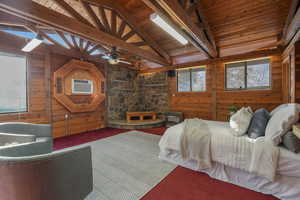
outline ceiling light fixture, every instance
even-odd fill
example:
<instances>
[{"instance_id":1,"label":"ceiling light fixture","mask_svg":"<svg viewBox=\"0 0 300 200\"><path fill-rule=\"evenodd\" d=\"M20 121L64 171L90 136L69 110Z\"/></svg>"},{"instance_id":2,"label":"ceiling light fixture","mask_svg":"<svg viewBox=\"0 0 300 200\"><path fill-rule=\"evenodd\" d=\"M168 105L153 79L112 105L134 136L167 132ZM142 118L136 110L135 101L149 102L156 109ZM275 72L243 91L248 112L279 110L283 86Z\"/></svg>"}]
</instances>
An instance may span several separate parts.
<instances>
[{"instance_id":1,"label":"ceiling light fixture","mask_svg":"<svg viewBox=\"0 0 300 200\"><path fill-rule=\"evenodd\" d=\"M30 52L38 46L43 42L43 39L41 35L40 34L36 34L38 35L34 38L23 47L22 51L26 52Z\"/></svg>"},{"instance_id":2,"label":"ceiling light fixture","mask_svg":"<svg viewBox=\"0 0 300 200\"><path fill-rule=\"evenodd\" d=\"M151 22L152 21L160 27L183 45L184 45L188 44L188 40L187 40L172 27L162 18L156 13L154 13L150 15Z\"/></svg>"}]
</instances>

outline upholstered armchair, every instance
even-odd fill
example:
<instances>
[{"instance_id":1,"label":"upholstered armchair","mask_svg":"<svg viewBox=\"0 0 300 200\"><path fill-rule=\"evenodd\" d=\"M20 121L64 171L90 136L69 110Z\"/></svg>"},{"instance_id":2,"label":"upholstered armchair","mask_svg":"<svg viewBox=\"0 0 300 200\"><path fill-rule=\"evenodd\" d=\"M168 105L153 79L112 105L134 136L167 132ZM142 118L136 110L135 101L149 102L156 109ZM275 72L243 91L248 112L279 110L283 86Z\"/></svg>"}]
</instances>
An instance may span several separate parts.
<instances>
[{"instance_id":1,"label":"upholstered armchair","mask_svg":"<svg viewBox=\"0 0 300 200\"><path fill-rule=\"evenodd\" d=\"M88 194L92 191L93 187L92 162L91 157L91 147L84 147L82 148L73 148L42 155L23 157L0 157L0 175L1 179L0 184L0 199L3 200L84 200Z\"/></svg>"},{"instance_id":2,"label":"upholstered armchair","mask_svg":"<svg viewBox=\"0 0 300 200\"><path fill-rule=\"evenodd\" d=\"M0 144L0 156L13 156L11 157L20 156L29 156L48 153L52 152L53 139L52 138L52 130L51 125L43 124L36 124L13 122L7 123L0 123L0 133L3 141L16 142L21 144L7 146L3 147L4 144ZM34 141L29 141L33 138L34 136ZM7 134L1 134L5 132Z\"/></svg>"}]
</instances>

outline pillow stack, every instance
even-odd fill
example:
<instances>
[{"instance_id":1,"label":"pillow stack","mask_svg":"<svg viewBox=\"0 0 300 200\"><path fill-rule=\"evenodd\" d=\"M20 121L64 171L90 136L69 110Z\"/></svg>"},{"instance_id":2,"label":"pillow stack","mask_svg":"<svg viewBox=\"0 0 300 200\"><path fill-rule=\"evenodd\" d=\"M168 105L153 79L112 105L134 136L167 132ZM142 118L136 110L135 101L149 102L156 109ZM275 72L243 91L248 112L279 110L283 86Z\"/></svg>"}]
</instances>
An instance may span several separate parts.
<instances>
[{"instance_id":1,"label":"pillow stack","mask_svg":"<svg viewBox=\"0 0 300 200\"><path fill-rule=\"evenodd\" d=\"M266 128L265 135L266 139L268 139L272 141L274 145L279 145L282 141L283 136L289 131L290 131L293 125L298 122L299 118L299 114L300 108L299 110L299 105L295 104L289 104L286 106L282 107L275 112L273 112L268 124Z\"/></svg>"},{"instance_id":2,"label":"pillow stack","mask_svg":"<svg viewBox=\"0 0 300 200\"><path fill-rule=\"evenodd\" d=\"M291 130L293 125L297 123L299 119L300 109L300 104L282 104L276 108L270 113L265 109L257 109L254 114L249 106L248 108L243 107L230 118L230 126L232 130L233 135L237 136L241 136L247 133L249 138L255 139L259 137L265 137L266 140L270 140L276 146L282 143L287 149L291 151L296 153L300 152L300 139Z\"/></svg>"}]
</instances>

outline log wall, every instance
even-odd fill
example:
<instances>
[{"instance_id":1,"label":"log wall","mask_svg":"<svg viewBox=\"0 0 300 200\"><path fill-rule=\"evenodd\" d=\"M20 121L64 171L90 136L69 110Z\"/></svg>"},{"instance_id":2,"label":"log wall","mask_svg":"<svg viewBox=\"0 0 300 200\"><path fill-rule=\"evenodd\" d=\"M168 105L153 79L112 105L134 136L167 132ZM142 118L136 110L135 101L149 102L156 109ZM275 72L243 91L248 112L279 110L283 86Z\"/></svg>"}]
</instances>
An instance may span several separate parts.
<instances>
[{"instance_id":1,"label":"log wall","mask_svg":"<svg viewBox=\"0 0 300 200\"><path fill-rule=\"evenodd\" d=\"M17 122L40 123L47 123L53 125L53 133L54 137L60 137L98 129L106 126L106 109L105 102L100 105L95 111L84 113L72 114L64 107L55 100L52 93L54 88L54 84L52 79L54 71L72 59L73 57L51 53L47 47L43 45L39 47L31 53L25 54L19 50L27 43L24 40L16 37L1 33L0 44L1 42L0 51L13 54L26 55L27 59L28 93L28 112L7 114L0 114L0 122ZM105 75L105 67L101 64L97 64L98 69L102 71Z\"/></svg>"},{"instance_id":2,"label":"log wall","mask_svg":"<svg viewBox=\"0 0 300 200\"><path fill-rule=\"evenodd\" d=\"M169 78L170 86L170 92L169 96L170 104L170 109L174 111L179 111L184 113L185 118L198 117L204 119L226 121L228 118L228 107L231 105L235 105L239 107L246 106L250 106L254 110L260 108L264 108L271 110L279 104L283 103L282 92L282 60L280 55L276 55L274 56L270 56L271 63L272 83L272 88L267 90L257 90L235 91L225 91L225 63L221 62L217 62L212 64L206 65L207 88L206 92L190 92L182 93L176 92L176 78Z\"/></svg>"}]
</instances>

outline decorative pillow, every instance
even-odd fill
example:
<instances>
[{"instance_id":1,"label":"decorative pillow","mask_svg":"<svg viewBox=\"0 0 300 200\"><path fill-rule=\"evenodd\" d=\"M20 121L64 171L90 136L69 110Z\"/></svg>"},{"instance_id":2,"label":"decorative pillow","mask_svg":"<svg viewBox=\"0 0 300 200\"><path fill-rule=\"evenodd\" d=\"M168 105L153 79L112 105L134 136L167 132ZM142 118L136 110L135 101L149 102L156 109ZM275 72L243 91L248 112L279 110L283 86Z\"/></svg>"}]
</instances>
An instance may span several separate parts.
<instances>
[{"instance_id":1,"label":"decorative pillow","mask_svg":"<svg viewBox=\"0 0 300 200\"><path fill-rule=\"evenodd\" d=\"M295 134L291 131L290 131L284 135L283 138L283 143L284 147L285 147L289 150L295 153L299 153L300 151L300 139L294 135Z\"/></svg>"},{"instance_id":2,"label":"decorative pillow","mask_svg":"<svg viewBox=\"0 0 300 200\"><path fill-rule=\"evenodd\" d=\"M282 138L292 127L292 125L296 123L299 119L299 106L296 104L289 104L289 106L284 107L279 110L272 115L270 119L266 128L265 135L266 139L271 139L276 146L282 142Z\"/></svg>"},{"instance_id":3,"label":"decorative pillow","mask_svg":"<svg viewBox=\"0 0 300 200\"><path fill-rule=\"evenodd\" d=\"M241 136L245 134L246 134L247 131L253 115L253 113L250 107L246 108L244 107L231 116L230 121L230 127L231 127L233 131L232 130L233 135L237 136Z\"/></svg>"},{"instance_id":4,"label":"decorative pillow","mask_svg":"<svg viewBox=\"0 0 300 200\"><path fill-rule=\"evenodd\" d=\"M288 106L289 105L291 104L282 104L278 106L271 111L270 116L272 116L281 109Z\"/></svg>"},{"instance_id":5,"label":"decorative pillow","mask_svg":"<svg viewBox=\"0 0 300 200\"><path fill-rule=\"evenodd\" d=\"M256 110L253 116L249 127L248 130L247 135L248 133L249 138L255 139L259 137L265 136L265 130L267 126L268 122L270 118L270 114L269 113L266 109L263 108L261 109Z\"/></svg>"}]
</instances>

